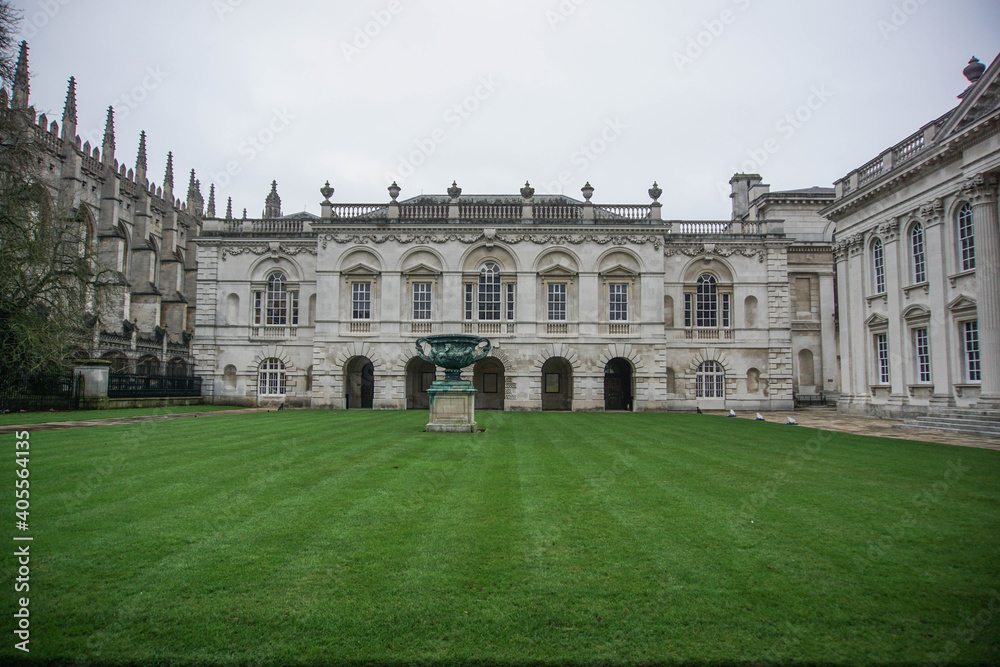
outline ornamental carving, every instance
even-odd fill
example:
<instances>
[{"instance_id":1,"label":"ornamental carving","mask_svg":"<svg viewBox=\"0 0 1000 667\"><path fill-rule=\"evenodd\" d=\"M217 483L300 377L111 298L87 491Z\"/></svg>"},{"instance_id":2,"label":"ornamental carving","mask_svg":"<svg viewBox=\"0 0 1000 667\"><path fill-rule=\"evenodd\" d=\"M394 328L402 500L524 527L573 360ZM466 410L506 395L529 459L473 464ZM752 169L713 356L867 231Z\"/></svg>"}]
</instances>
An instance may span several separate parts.
<instances>
[{"instance_id":1,"label":"ornamental carving","mask_svg":"<svg viewBox=\"0 0 1000 667\"><path fill-rule=\"evenodd\" d=\"M963 196L969 199L972 205L992 204L997 202L997 191L998 177L994 174L979 174L968 179L964 182L960 191Z\"/></svg>"},{"instance_id":2,"label":"ornamental carving","mask_svg":"<svg viewBox=\"0 0 1000 667\"><path fill-rule=\"evenodd\" d=\"M707 245L676 245L667 247L664 251L664 255L668 257L683 255L690 257L697 257L708 254L715 255L722 257L741 256L749 258L757 258L760 263L766 262L767 250L763 247L751 245L721 245L715 244L709 253Z\"/></svg>"},{"instance_id":3,"label":"ornamental carving","mask_svg":"<svg viewBox=\"0 0 1000 667\"><path fill-rule=\"evenodd\" d=\"M235 246L227 246L222 248L222 261L226 261L229 255L238 256L245 254L250 254L258 256L262 256L266 254L283 254L287 256L294 256L305 253L316 255L317 250L314 244L292 244L280 243L276 248L272 248L272 244L247 244Z\"/></svg>"},{"instance_id":4,"label":"ornamental carving","mask_svg":"<svg viewBox=\"0 0 1000 667\"><path fill-rule=\"evenodd\" d=\"M451 242L470 244L482 241L507 244L530 243L541 245L549 245L594 243L600 245L612 244L622 246L629 244L639 245L652 244L656 250L662 249L664 241L662 236L656 235L600 234L556 234L534 233L506 234L497 233L491 238L485 234L434 233L422 234L384 233L357 233L353 234L327 234L320 237L323 250L331 243L342 244L383 244L389 242L397 242L403 244L440 244Z\"/></svg>"},{"instance_id":5,"label":"ornamental carving","mask_svg":"<svg viewBox=\"0 0 1000 667\"><path fill-rule=\"evenodd\" d=\"M899 224L895 221L889 221L878 226L877 232L882 238L884 242L888 243L898 240L899 234Z\"/></svg>"},{"instance_id":6,"label":"ornamental carving","mask_svg":"<svg viewBox=\"0 0 1000 667\"><path fill-rule=\"evenodd\" d=\"M944 204L943 199L938 198L926 203L919 208L919 217L924 220L926 226L933 226L942 222L944 215Z\"/></svg>"}]
</instances>

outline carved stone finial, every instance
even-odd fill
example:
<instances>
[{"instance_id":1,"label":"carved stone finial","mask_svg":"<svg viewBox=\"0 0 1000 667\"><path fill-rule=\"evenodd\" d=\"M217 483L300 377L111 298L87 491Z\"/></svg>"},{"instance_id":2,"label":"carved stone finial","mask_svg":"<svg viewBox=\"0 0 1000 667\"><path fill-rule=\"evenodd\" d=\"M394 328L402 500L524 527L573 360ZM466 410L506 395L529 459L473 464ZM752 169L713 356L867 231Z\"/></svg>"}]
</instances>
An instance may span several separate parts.
<instances>
[{"instance_id":1,"label":"carved stone finial","mask_svg":"<svg viewBox=\"0 0 1000 667\"><path fill-rule=\"evenodd\" d=\"M532 199L535 193L535 189L530 186L530 182L526 181L525 185L520 191L521 195L524 199L528 200Z\"/></svg>"},{"instance_id":2,"label":"carved stone finial","mask_svg":"<svg viewBox=\"0 0 1000 667\"><path fill-rule=\"evenodd\" d=\"M584 197L587 202L590 202L595 190L588 181L585 185L581 190Z\"/></svg>"},{"instance_id":3,"label":"carved stone finial","mask_svg":"<svg viewBox=\"0 0 1000 667\"><path fill-rule=\"evenodd\" d=\"M388 191L390 195L392 202L397 202L399 196L402 190L394 180L393 183L388 187Z\"/></svg>"},{"instance_id":4,"label":"carved stone finial","mask_svg":"<svg viewBox=\"0 0 1000 667\"><path fill-rule=\"evenodd\" d=\"M986 66L973 56L966 67L964 68L963 73L971 83L976 83L982 76L986 69Z\"/></svg>"},{"instance_id":5,"label":"carved stone finial","mask_svg":"<svg viewBox=\"0 0 1000 667\"><path fill-rule=\"evenodd\" d=\"M457 181L453 181L452 186L446 191L451 199L457 199L461 196L462 192L462 188L457 186Z\"/></svg>"},{"instance_id":6,"label":"carved stone finial","mask_svg":"<svg viewBox=\"0 0 1000 667\"><path fill-rule=\"evenodd\" d=\"M653 201L658 203L659 198L663 195L663 190L659 187L657 182L654 181L653 187L648 191L649 195Z\"/></svg>"},{"instance_id":7,"label":"carved stone finial","mask_svg":"<svg viewBox=\"0 0 1000 667\"><path fill-rule=\"evenodd\" d=\"M331 196L334 194L335 190L330 184L328 179L320 190L321 194L324 198L324 202L329 202Z\"/></svg>"}]
</instances>

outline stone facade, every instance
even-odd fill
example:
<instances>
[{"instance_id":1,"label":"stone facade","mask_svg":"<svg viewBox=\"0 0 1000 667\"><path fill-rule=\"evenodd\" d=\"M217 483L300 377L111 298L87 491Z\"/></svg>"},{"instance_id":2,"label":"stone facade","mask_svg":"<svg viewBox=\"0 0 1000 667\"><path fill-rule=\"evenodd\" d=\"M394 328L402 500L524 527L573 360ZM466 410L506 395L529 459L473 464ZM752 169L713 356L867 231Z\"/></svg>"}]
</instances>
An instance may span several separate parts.
<instances>
[{"instance_id":1,"label":"stone facade","mask_svg":"<svg viewBox=\"0 0 1000 667\"><path fill-rule=\"evenodd\" d=\"M314 408L426 409L434 370L416 356L415 340L428 334L467 333L489 337L494 346L491 356L465 373L478 389L477 409L532 410L685 410L721 408L768 410L792 408L797 384L811 395L822 396L834 354L827 349L833 334L821 330L832 314L829 222L815 215L825 196L757 192L753 208L740 205L742 174L734 179L734 215L731 221L679 222L663 221L659 187L651 189L652 205L597 205L588 183L582 201L561 196L536 196L528 184L519 195L467 196L454 183L448 194L398 201L399 188L390 187L390 204L331 204L332 188L323 188L322 216L276 216L277 189L272 186L265 219L207 218L198 239L197 367L212 402L246 405L287 404ZM815 371L796 374L800 350L809 348ZM795 213L801 242L785 233L785 213ZM807 290L796 298L803 311L790 312L795 288Z\"/></svg>"},{"instance_id":2,"label":"stone facade","mask_svg":"<svg viewBox=\"0 0 1000 667\"><path fill-rule=\"evenodd\" d=\"M842 388L839 407L845 413L903 417L970 407L994 409L1000 407L1000 232L998 228L997 177L1000 172L1000 58L987 68L973 58L965 72L971 84L961 95L959 105L835 183L836 199L821 212L837 224L836 260L840 299L840 349Z\"/></svg>"},{"instance_id":3,"label":"stone facade","mask_svg":"<svg viewBox=\"0 0 1000 667\"><path fill-rule=\"evenodd\" d=\"M28 47L22 42L11 98L0 90L0 105L26 110L42 153L38 164L60 210L74 216L87 229L87 238L104 264L120 274L124 287L110 305L95 315L92 341L76 354L83 359L101 357L112 361L114 370L152 374L190 375L194 366L189 343L193 334L197 272L196 250L191 240L200 232L204 202L193 170L185 203L174 197L172 156L168 156L163 185L158 187L147 179L146 136L141 134L135 166L129 169L117 160L113 108L108 108L102 146L92 146L77 135L76 81L70 78L61 125L29 106ZM208 213L214 215L214 194L209 200Z\"/></svg>"}]
</instances>

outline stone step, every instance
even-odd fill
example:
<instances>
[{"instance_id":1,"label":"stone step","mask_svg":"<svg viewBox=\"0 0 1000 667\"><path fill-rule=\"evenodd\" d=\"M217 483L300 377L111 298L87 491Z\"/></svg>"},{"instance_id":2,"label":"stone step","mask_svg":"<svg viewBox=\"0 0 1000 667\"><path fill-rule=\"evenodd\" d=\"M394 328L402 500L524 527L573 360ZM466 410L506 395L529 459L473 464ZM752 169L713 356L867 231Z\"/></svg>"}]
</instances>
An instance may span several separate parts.
<instances>
[{"instance_id":1,"label":"stone step","mask_svg":"<svg viewBox=\"0 0 1000 667\"><path fill-rule=\"evenodd\" d=\"M992 438L1000 438L1000 423L992 421L986 421L967 418L944 417L934 416L932 417L921 417L905 420L903 424L895 425L901 428L910 428L972 434Z\"/></svg>"},{"instance_id":2,"label":"stone step","mask_svg":"<svg viewBox=\"0 0 1000 667\"><path fill-rule=\"evenodd\" d=\"M976 436L988 439L1000 441L1000 431L983 431L968 427L930 426L906 424L894 424L893 428L933 431L962 434L965 435Z\"/></svg>"}]
</instances>

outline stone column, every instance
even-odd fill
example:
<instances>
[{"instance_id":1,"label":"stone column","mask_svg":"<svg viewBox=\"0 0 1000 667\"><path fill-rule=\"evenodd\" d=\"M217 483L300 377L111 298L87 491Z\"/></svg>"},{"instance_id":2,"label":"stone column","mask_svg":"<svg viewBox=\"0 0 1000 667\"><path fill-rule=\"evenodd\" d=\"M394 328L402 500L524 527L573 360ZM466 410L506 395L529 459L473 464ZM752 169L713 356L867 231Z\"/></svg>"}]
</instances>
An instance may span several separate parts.
<instances>
[{"instance_id":1,"label":"stone column","mask_svg":"<svg viewBox=\"0 0 1000 667\"><path fill-rule=\"evenodd\" d=\"M934 387L930 402L932 411L955 406L955 401L951 386L951 354L953 338L949 332L947 307L948 303L946 259L946 254L944 250L947 246L945 238L946 228L944 224L944 202L940 199L935 199L921 207L920 216L923 221L928 290L928 301L931 312L929 327L929 337L931 349L931 370Z\"/></svg>"},{"instance_id":2,"label":"stone column","mask_svg":"<svg viewBox=\"0 0 1000 667\"><path fill-rule=\"evenodd\" d=\"M879 226L878 232L884 243L884 260L887 312L897 314L902 312L901 297L901 288L904 283L901 267L906 267L906 262L900 263L900 227L898 221L892 220ZM909 346L905 337L905 329L899 317L889 317L888 335L890 358L890 405L901 406L907 399L908 394L903 370L910 367Z\"/></svg>"},{"instance_id":3,"label":"stone column","mask_svg":"<svg viewBox=\"0 0 1000 667\"><path fill-rule=\"evenodd\" d=\"M965 184L962 191L972 204L975 230L977 291L977 305L979 340L982 377L979 406L1000 409L1000 228L998 224L997 193L998 177L994 174L982 174L969 179Z\"/></svg>"}]
</instances>

